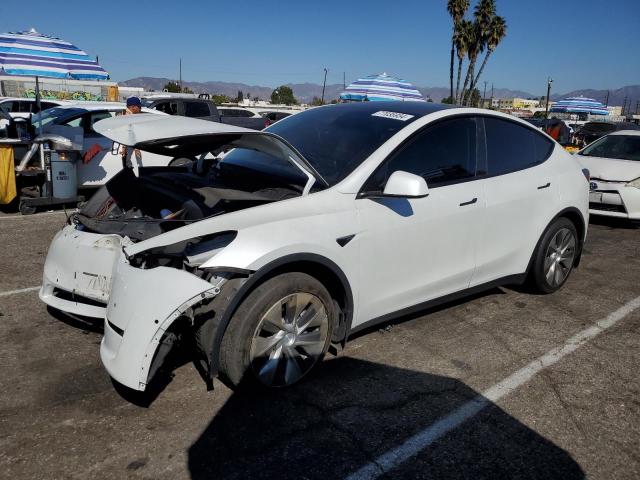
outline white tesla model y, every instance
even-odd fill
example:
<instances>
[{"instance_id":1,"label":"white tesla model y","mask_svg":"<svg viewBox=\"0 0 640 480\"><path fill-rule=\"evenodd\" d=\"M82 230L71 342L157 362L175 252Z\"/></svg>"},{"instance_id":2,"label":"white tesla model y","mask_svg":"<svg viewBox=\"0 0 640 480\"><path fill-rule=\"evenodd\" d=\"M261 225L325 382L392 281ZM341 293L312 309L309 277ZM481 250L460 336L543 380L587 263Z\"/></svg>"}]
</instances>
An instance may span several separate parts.
<instances>
[{"instance_id":1,"label":"white tesla model y","mask_svg":"<svg viewBox=\"0 0 640 480\"><path fill-rule=\"evenodd\" d=\"M588 222L588 173L552 139L523 121L497 112L416 102L369 102L316 108L285 119L262 132L186 118L139 115L103 120L94 129L116 142L145 151L193 160L182 167L159 167L120 172L72 220L54 239L46 261L41 299L57 309L106 319L100 357L113 379L133 389L145 390L172 347L188 338L210 379L217 375L233 386L246 383L273 387L291 385L304 377L332 346L343 346L351 333L377 322L497 285L527 281L546 294L560 288L580 259Z\"/></svg>"}]
</instances>

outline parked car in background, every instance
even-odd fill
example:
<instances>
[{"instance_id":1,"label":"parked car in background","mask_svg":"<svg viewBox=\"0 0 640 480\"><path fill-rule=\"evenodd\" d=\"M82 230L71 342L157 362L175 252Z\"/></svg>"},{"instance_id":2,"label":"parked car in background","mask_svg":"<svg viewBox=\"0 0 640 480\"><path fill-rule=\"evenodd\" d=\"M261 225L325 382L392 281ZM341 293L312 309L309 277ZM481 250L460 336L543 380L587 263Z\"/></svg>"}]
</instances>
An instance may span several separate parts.
<instances>
[{"instance_id":1,"label":"parked car in background","mask_svg":"<svg viewBox=\"0 0 640 480\"><path fill-rule=\"evenodd\" d=\"M126 106L121 103L95 102L71 102L50 108L32 116L31 123L37 131L41 123L43 133L57 133L73 139L79 135L82 146L80 154L83 158L88 150L97 145L100 149L91 160L84 162L79 162L77 166L77 179L79 188L94 188L102 186L111 178L122 169L123 163L119 151L112 151L112 141L95 131L94 124L101 120L114 117L124 112ZM134 158L133 164L136 169L140 166L166 166L179 159L175 157L158 155L151 152L138 152L138 156ZM18 169L24 168L29 164L40 163L35 150L31 150L20 162ZM162 115L160 112L143 108L143 113L158 115Z\"/></svg>"},{"instance_id":2,"label":"parked car in background","mask_svg":"<svg viewBox=\"0 0 640 480\"><path fill-rule=\"evenodd\" d=\"M228 124L258 130L264 129L268 124L261 116L241 107L235 108L217 107L214 102L206 98L186 97L184 95L160 94L151 96L146 96L142 98L143 105L147 108L171 115L176 115Z\"/></svg>"},{"instance_id":3,"label":"parked car in background","mask_svg":"<svg viewBox=\"0 0 640 480\"><path fill-rule=\"evenodd\" d=\"M29 98L0 98L0 109L7 113L14 118L29 118L32 113L40 113L35 99ZM41 110L45 110L53 107L62 105L68 102L63 101L52 100L41 100Z\"/></svg>"},{"instance_id":4,"label":"parked car in background","mask_svg":"<svg viewBox=\"0 0 640 480\"><path fill-rule=\"evenodd\" d=\"M177 169L141 169L137 177L125 170L111 180L53 240L46 259L40 298L54 307L105 318L100 358L114 380L136 390L145 390L172 348L183 339L211 378L218 374L230 385L288 386L300 380L320 361L331 345L343 345L353 332L423 308L501 284L528 281L542 293L559 290L579 262L588 225L588 182L580 164L554 141L524 121L494 111L451 107L423 102L368 102L321 107L304 111L261 132L228 125L177 117L143 120L127 117L102 120L95 128L114 141L154 153L204 154L231 143L235 148L220 158L205 160Z\"/></svg>"},{"instance_id":5,"label":"parked car in background","mask_svg":"<svg viewBox=\"0 0 640 480\"><path fill-rule=\"evenodd\" d=\"M272 124L282 119L290 116L296 112L276 111L260 111L260 115L269 120Z\"/></svg>"},{"instance_id":6,"label":"parked car in background","mask_svg":"<svg viewBox=\"0 0 640 480\"><path fill-rule=\"evenodd\" d=\"M616 123L612 122L586 122L573 136L573 142L579 146L582 147L586 146L603 136L617 131L626 130L640 130L640 126L630 122L620 122Z\"/></svg>"},{"instance_id":7,"label":"parked car in background","mask_svg":"<svg viewBox=\"0 0 640 480\"><path fill-rule=\"evenodd\" d=\"M599 139L577 153L577 157L582 165L589 169L591 176L589 202L590 213L597 215L640 220L640 130L624 130L614 132Z\"/></svg>"}]
</instances>

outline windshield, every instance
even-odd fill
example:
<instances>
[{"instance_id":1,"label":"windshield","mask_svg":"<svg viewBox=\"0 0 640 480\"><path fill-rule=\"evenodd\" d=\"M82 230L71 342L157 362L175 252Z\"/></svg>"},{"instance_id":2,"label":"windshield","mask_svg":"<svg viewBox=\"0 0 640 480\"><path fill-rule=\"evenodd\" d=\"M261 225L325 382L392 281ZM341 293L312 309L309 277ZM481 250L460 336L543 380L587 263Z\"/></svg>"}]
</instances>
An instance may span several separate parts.
<instances>
[{"instance_id":1,"label":"windshield","mask_svg":"<svg viewBox=\"0 0 640 480\"><path fill-rule=\"evenodd\" d=\"M625 160L640 161L640 136L630 135L610 135L601 138L580 152L580 155L587 156L592 156Z\"/></svg>"},{"instance_id":2,"label":"windshield","mask_svg":"<svg viewBox=\"0 0 640 480\"><path fill-rule=\"evenodd\" d=\"M40 113L32 115L32 125L39 126L41 121L43 127L53 122L59 124L64 121L64 119L79 115L85 112L85 110L78 108L65 108L55 107L43 111Z\"/></svg>"},{"instance_id":3,"label":"windshield","mask_svg":"<svg viewBox=\"0 0 640 480\"><path fill-rule=\"evenodd\" d=\"M345 178L372 153L392 136L424 113L416 111L414 115L386 111L390 106L382 101L379 106L373 102L366 106L335 105L316 108L288 117L268 127L265 131L281 136L300 152L303 156L332 187ZM408 105L403 109L412 109Z\"/></svg>"}]
</instances>

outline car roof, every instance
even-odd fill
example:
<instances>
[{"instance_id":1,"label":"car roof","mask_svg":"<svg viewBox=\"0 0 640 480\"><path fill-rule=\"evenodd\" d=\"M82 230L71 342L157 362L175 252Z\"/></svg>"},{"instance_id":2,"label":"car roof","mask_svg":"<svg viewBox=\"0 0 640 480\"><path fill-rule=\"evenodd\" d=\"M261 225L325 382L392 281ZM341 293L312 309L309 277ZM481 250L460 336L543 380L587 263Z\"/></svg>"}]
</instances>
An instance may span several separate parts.
<instances>
[{"instance_id":1,"label":"car roof","mask_svg":"<svg viewBox=\"0 0 640 480\"><path fill-rule=\"evenodd\" d=\"M34 98L12 97L0 97L0 103L3 103L7 101L19 101L34 102L37 100ZM63 104L64 100L52 99L42 98L41 101L44 102L50 102Z\"/></svg>"},{"instance_id":2,"label":"car roof","mask_svg":"<svg viewBox=\"0 0 640 480\"><path fill-rule=\"evenodd\" d=\"M329 105L319 108L339 108L347 110L350 109L354 111L361 111L374 113L380 111L385 111L412 115L420 117L439 111L456 107L452 105L441 104L429 102L411 101L370 101L366 102L356 102L342 103L333 105Z\"/></svg>"}]
</instances>

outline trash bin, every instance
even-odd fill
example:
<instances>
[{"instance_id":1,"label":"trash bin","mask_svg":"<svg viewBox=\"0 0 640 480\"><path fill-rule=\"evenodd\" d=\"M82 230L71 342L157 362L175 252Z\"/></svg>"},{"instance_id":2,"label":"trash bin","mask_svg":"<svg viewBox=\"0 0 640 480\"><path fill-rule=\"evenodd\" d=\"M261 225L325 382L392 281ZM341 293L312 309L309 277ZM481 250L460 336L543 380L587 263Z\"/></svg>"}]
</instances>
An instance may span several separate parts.
<instances>
[{"instance_id":1,"label":"trash bin","mask_svg":"<svg viewBox=\"0 0 640 480\"><path fill-rule=\"evenodd\" d=\"M75 198L77 195L77 160L75 152L61 151L51 151L51 169L53 197L60 199Z\"/></svg>"}]
</instances>

